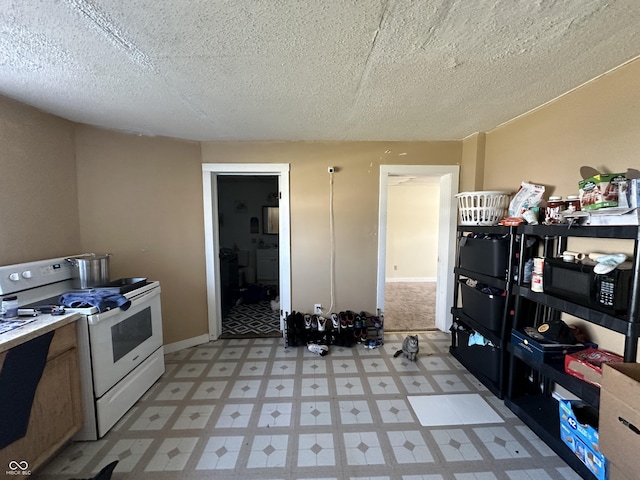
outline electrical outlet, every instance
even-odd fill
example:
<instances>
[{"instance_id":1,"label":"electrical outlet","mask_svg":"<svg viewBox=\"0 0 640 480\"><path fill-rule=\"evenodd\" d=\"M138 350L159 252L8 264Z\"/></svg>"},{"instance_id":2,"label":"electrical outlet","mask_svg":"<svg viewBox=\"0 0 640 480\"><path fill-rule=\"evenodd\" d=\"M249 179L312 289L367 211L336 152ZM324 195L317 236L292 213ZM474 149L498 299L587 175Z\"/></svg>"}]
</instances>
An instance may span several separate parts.
<instances>
[{"instance_id":1,"label":"electrical outlet","mask_svg":"<svg viewBox=\"0 0 640 480\"><path fill-rule=\"evenodd\" d=\"M322 314L322 305L320 304L315 304L314 307L314 314Z\"/></svg>"}]
</instances>

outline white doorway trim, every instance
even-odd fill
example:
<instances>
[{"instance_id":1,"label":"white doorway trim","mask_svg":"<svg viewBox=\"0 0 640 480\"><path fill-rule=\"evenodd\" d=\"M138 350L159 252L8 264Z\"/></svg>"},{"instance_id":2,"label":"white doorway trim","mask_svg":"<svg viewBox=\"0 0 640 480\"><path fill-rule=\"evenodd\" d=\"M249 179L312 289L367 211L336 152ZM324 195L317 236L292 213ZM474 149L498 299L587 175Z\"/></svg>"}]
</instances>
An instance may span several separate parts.
<instances>
[{"instance_id":1,"label":"white doorway trim","mask_svg":"<svg viewBox=\"0 0 640 480\"><path fill-rule=\"evenodd\" d=\"M280 328L284 333L284 320L291 310L291 269L290 254L291 248L290 225L289 178L290 164L241 164L207 163L202 165L203 179L203 192L206 276L209 336L212 341L220 337L222 330L222 320L219 257L217 253L220 247L219 242L218 207L217 176L222 175L277 176L280 195L279 208L279 266Z\"/></svg>"},{"instance_id":2,"label":"white doorway trim","mask_svg":"<svg viewBox=\"0 0 640 480\"><path fill-rule=\"evenodd\" d=\"M437 272L438 285L436 294L435 327L447 333L452 322L450 311L453 301L455 254L457 218L457 205L455 196L458 192L459 178L459 166L433 165L380 165L378 246L377 306L384 313L384 297L386 273L387 202L388 180L390 176L402 176L406 175L438 177L440 188L440 209L438 229L438 249Z\"/></svg>"}]
</instances>

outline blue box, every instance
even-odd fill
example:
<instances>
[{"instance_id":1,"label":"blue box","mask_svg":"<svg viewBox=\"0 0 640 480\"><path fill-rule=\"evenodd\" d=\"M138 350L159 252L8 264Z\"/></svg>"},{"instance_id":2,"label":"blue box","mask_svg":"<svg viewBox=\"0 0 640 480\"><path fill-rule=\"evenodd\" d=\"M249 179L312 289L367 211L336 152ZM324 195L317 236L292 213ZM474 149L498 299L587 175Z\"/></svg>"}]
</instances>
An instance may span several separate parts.
<instances>
[{"instance_id":1,"label":"blue box","mask_svg":"<svg viewBox=\"0 0 640 480\"><path fill-rule=\"evenodd\" d=\"M525 334L516 330L512 330L511 341L515 348L519 350L534 364L547 363L564 363L565 354L582 350L587 347L583 344L578 344L574 345L551 343L545 343L537 341Z\"/></svg>"},{"instance_id":2,"label":"blue box","mask_svg":"<svg viewBox=\"0 0 640 480\"><path fill-rule=\"evenodd\" d=\"M560 429L560 435L562 440L599 480L605 480L607 477L608 463L606 457L599 451L599 436L598 431L595 425L597 422L597 411L577 401L559 401Z\"/></svg>"}]
</instances>

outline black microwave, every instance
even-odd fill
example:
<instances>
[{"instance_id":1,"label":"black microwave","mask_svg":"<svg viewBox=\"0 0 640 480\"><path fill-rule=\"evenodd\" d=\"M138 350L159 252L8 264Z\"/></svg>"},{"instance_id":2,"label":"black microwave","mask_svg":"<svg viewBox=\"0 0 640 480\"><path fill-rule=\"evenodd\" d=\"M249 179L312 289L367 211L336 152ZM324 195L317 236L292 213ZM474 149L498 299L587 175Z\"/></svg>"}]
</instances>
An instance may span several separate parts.
<instances>
[{"instance_id":1,"label":"black microwave","mask_svg":"<svg viewBox=\"0 0 640 480\"><path fill-rule=\"evenodd\" d=\"M543 287L545 293L614 315L627 313L628 308L630 291L633 272L631 262L625 262L607 274L596 274L593 270L595 263L590 261L565 262L560 258L546 258L544 262Z\"/></svg>"}]
</instances>

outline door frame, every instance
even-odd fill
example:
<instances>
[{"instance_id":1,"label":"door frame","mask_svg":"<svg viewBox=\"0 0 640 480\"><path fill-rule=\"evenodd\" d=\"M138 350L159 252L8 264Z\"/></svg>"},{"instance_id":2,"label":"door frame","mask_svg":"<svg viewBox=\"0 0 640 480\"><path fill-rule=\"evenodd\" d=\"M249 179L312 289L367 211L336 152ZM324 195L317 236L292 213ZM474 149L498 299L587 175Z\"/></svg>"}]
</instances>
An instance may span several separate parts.
<instances>
[{"instance_id":1,"label":"door frame","mask_svg":"<svg viewBox=\"0 0 640 480\"><path fill-rule=\"evenodd\" d=\"M406 175L438 177L440 188L440 211L438 225L437 286L436 294L435 327L447 333L452 322L450 311L453 300L453 294L455 286L454 277L456 234L457 228L457 201L455 196L458 192L459 186L459 165L380 165L378 244L377 306L384 313L384 298L386 275L386 250L388 181L390 176L402 176Z\"/></svg>"},{"instance_id":2,"label":"door frame","mask_svg":"<svg viewBox=\"0 0 640 480\"><path fill-rule=\"evenodd\" d=\"M290 164L276 164L260 163L256 164L240 163L202 163L205 245L206 281L207 295L209 336L212 341L219 338L222 332L221 288L219 255L215 253L219 251L218 197L217 180L220 175L274 176L278 177L278 185L280 197L279 204L279 284L280 306L280 329L284 333L284 320L291 310L291 253L289 183Z\"/></svg>"}]
</instances>

